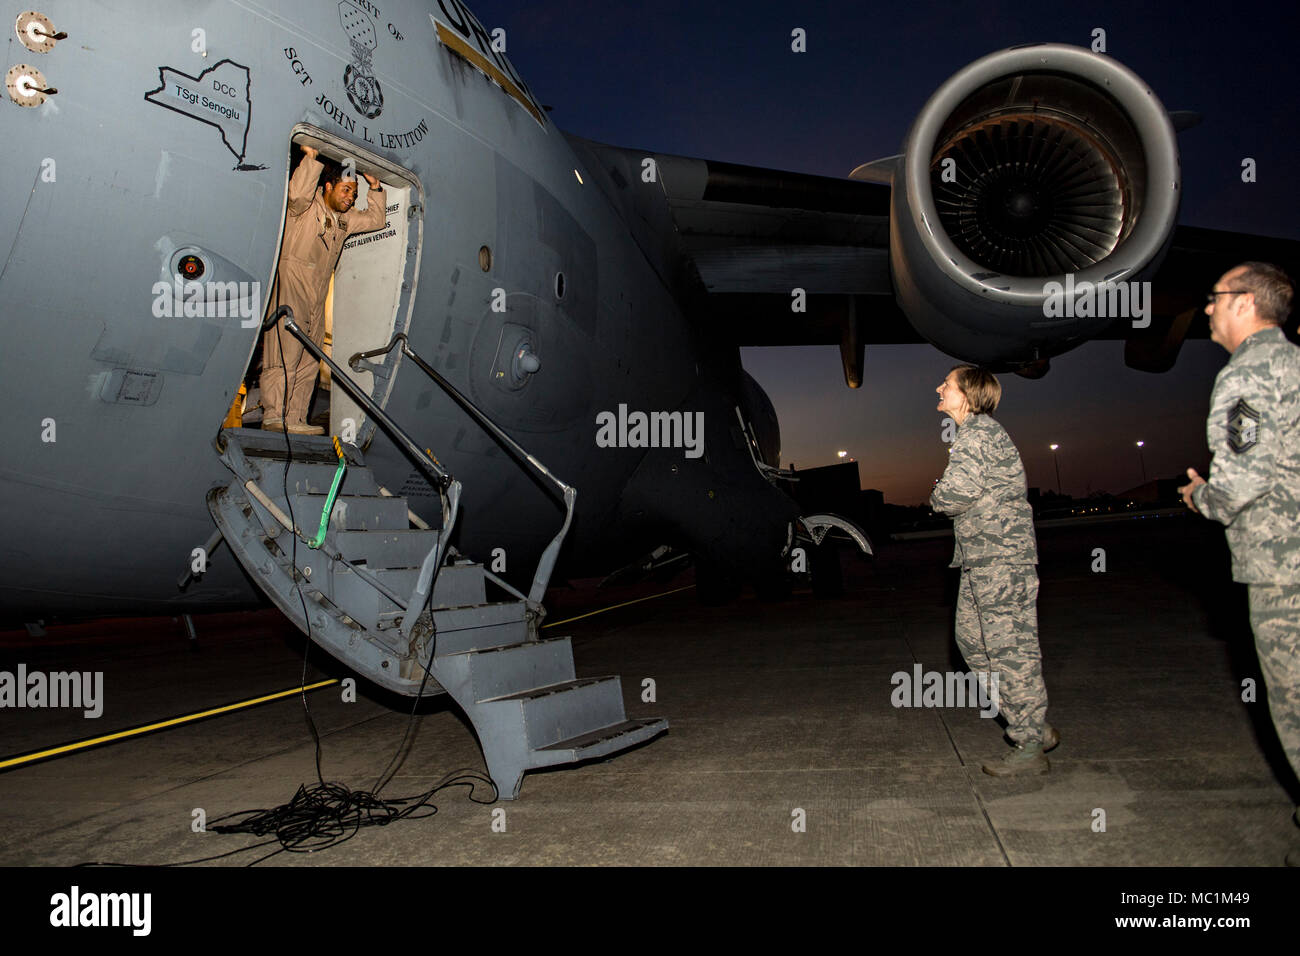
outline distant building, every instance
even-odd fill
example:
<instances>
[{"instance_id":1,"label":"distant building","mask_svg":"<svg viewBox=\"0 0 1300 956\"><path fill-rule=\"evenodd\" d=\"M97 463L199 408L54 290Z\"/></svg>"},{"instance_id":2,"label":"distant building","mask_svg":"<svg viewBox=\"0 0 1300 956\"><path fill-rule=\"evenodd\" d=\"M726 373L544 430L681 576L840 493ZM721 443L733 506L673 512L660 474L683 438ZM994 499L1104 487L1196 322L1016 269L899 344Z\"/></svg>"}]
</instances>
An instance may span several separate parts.
<instances>
[{"instance_id":1,"label":"distant building","mask_svg":"<svg viewBox=\"0 0 1300 956\"><path fill-rule=\"evenodd\" d=\"M1137 504L1153 506L1175 506L1181 503L1181 498L1176 488L1187 482L1185 477L1152 480L1117 494L1116 498L1122 501L1131 501Z\"/></svg>"},{"instance_id":2,"label":"distant building","mask_svg":"<svg viewBox=\"0 0 1300 956\"><path fill-rule=\"evenodd\" d=\"M1032 487L1027 490L1027 498L1036 518L1063 516L1069 514L1074 502L1071 497L1051 490Z\"/></svg>"}]
</instances>

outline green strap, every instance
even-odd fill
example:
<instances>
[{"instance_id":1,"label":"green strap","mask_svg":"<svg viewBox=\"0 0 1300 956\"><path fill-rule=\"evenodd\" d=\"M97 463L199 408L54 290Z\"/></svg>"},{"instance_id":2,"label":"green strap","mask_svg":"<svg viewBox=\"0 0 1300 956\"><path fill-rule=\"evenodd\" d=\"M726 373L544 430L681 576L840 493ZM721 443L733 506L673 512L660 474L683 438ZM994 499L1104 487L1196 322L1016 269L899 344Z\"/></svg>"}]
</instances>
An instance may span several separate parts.
<instances>
[{"instance_id":1,"label":"green strap","mask_svg":"<svg viewBox=\"0 0 1300 956\"><path fill-rule=\"evenodd\" d=\"M328 524L339 487L347 467L345 458L339 440L336 435L333 440L339 463L327 499L323 508L318 532L315 538L307 544L310 549L318 549L323 543L326 536Z\"/></svg>"}]
</instances>

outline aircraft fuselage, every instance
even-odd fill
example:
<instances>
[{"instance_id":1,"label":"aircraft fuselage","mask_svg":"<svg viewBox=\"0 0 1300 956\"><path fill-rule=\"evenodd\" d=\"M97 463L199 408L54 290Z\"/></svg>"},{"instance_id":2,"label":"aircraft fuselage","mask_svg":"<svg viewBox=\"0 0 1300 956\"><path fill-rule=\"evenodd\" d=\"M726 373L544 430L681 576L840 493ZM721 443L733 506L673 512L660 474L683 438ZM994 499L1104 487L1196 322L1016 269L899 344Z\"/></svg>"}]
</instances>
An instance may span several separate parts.
<instances>
[{"instance_id":1,"label":"aircraft fuselage","mask_svg":"<svg viewBox=\"0 0 1300 956\"><path fill-rule=\"evenodd\" d=\"M669 243L659 252L637 242L615 198L621 186L554 127L486 30L457 1L355 3L227 3L187 18L161 2L123 16L110 5L82 5L55 26L69 37L47 53L23 53L57 91L33 109L4 104L5 183L0 189L0 299L5 331L0 391L12 428L0 468L7 527L0 543L0 610L10 619L59 611L185 611L250 604L255 592L230 555L215 558L203 578L179 593L175 582L214 529L204 496L231 479L212 445L254 353L277 262L293 140L309 138L378 176L402 198L371 247L393 249L388 282L365 295L427 360L536 457L580 491L565 557L570 568L605 569L672 538L720 560L778 543L791 509L758 474L735 426L735 406L746 404L737 349L711 345L683 309ZM387 413L463 481L459 548L480 560L502 548L509 577L523 580L562 520L563 507L408 361L378 391ZM598 417L633 412L703 416L699 448L653 447L645 434L598 441ZM369 425L358 436L378 477L422 514L437 512L437 498L395 443ZM184 254L204 260L205 280L241 291L262 290L257 309L214 310L166 288ZM527 338L541 369L513 379L504 365L520 335ZM338 282L351 261L372 254L359 245L342 256ZM350 317L335 303L336 342Z\"/></svg>"}]
</instances>

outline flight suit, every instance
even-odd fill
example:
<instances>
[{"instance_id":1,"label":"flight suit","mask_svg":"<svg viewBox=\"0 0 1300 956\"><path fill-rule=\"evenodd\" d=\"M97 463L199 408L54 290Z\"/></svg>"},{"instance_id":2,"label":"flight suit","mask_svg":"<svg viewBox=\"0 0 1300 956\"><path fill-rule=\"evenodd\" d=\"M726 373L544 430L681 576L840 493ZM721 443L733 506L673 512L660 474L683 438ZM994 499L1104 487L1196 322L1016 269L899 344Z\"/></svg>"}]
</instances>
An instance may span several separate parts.
<instances>
[{"instance_id":1,"label":"flight suit","mask_svg":"<svg viewBox=\"0 0 1300 956\"><path fill-rule=\"evenodd\" d=\"M1288 341L1280 328L1274 327L1252 333L1240 344L1216 378L1207 425L1207 441L1213 456L1208 483L1197 487L1191 498L1200 514L1224 524L1232 554L1233 580L1248 584L1250 618L1275 728L1293 770L1300 778L1300 349Z\"/></svg>"},{"instance_id":2,"label":"flight suit","mask_svg":"<svg viewBox=\"0 0 1300 956\"><path fill-rule=\"evenodd\" d=\"M288 304L293 310L295 321L319 347L325 335L324 306L331 278L346 239L353 234L377 230L385 224L385 191L381 188L368 191L368 209L339 215L327 207L317 183L323 166L318 160L304 156L290 179L286 222L276 283L269 307ZM264 334L262 371L260 381L265 421L283 420L288 424L304 424L320 363L283 327L283 319ZM287 367L290 392L285 412L285 371Z\"/></svg>"},{"instance_id":3,"label":"flight suit","mask_svg":"<svg viewBox=\"0 0 1300 956\"><path fill-rule=\"evenodd\" d=\"M956 641L971 670L998 674L999 708L1007 723L1009 737L1017 744L1041 742L1046 724L1047 696L1043 679L1037 629L1036 602L1038 592L1037 555L1032 510L1028 502L1025 473L1018 451L1003 427L988 415L972 414L958 427L946 470L933 492L929 503L938 512L953 516L955 545L951 567L962 568L955 623Z\"/></svg>"}]
</instances>

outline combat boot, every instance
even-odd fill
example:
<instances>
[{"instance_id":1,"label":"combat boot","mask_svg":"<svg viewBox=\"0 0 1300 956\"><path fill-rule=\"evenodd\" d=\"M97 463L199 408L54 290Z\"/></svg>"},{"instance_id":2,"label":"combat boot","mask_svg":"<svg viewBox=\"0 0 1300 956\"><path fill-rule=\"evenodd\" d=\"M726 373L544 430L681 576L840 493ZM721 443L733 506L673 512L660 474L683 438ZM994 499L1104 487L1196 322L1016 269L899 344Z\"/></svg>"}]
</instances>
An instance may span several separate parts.
<instances>
[{"instance_id":1,"label":"combat boot","mask_svg":"<svg viewBox=\"0 0 1300 956\"><path fill-rule=\"evenodd\" d=\"M1023 774L1044 774L1050 772L1050 764L1041 742L1033 742L1019 745L999 759L986 762L981 767L986 774L999 777Z\"/></svg>"},{"instance_id":2,"label":"combat boot","mask_svg":"<svg viewBox=\"0 0 1300 956\"><path fill-rule=\"evenodd\" d=\"M1049 725L1045 727L1043 735L1043 753L1049 752L1056 748L1060 742L1059 732L1053 727Z\"/></svg>"}]
</instances>

